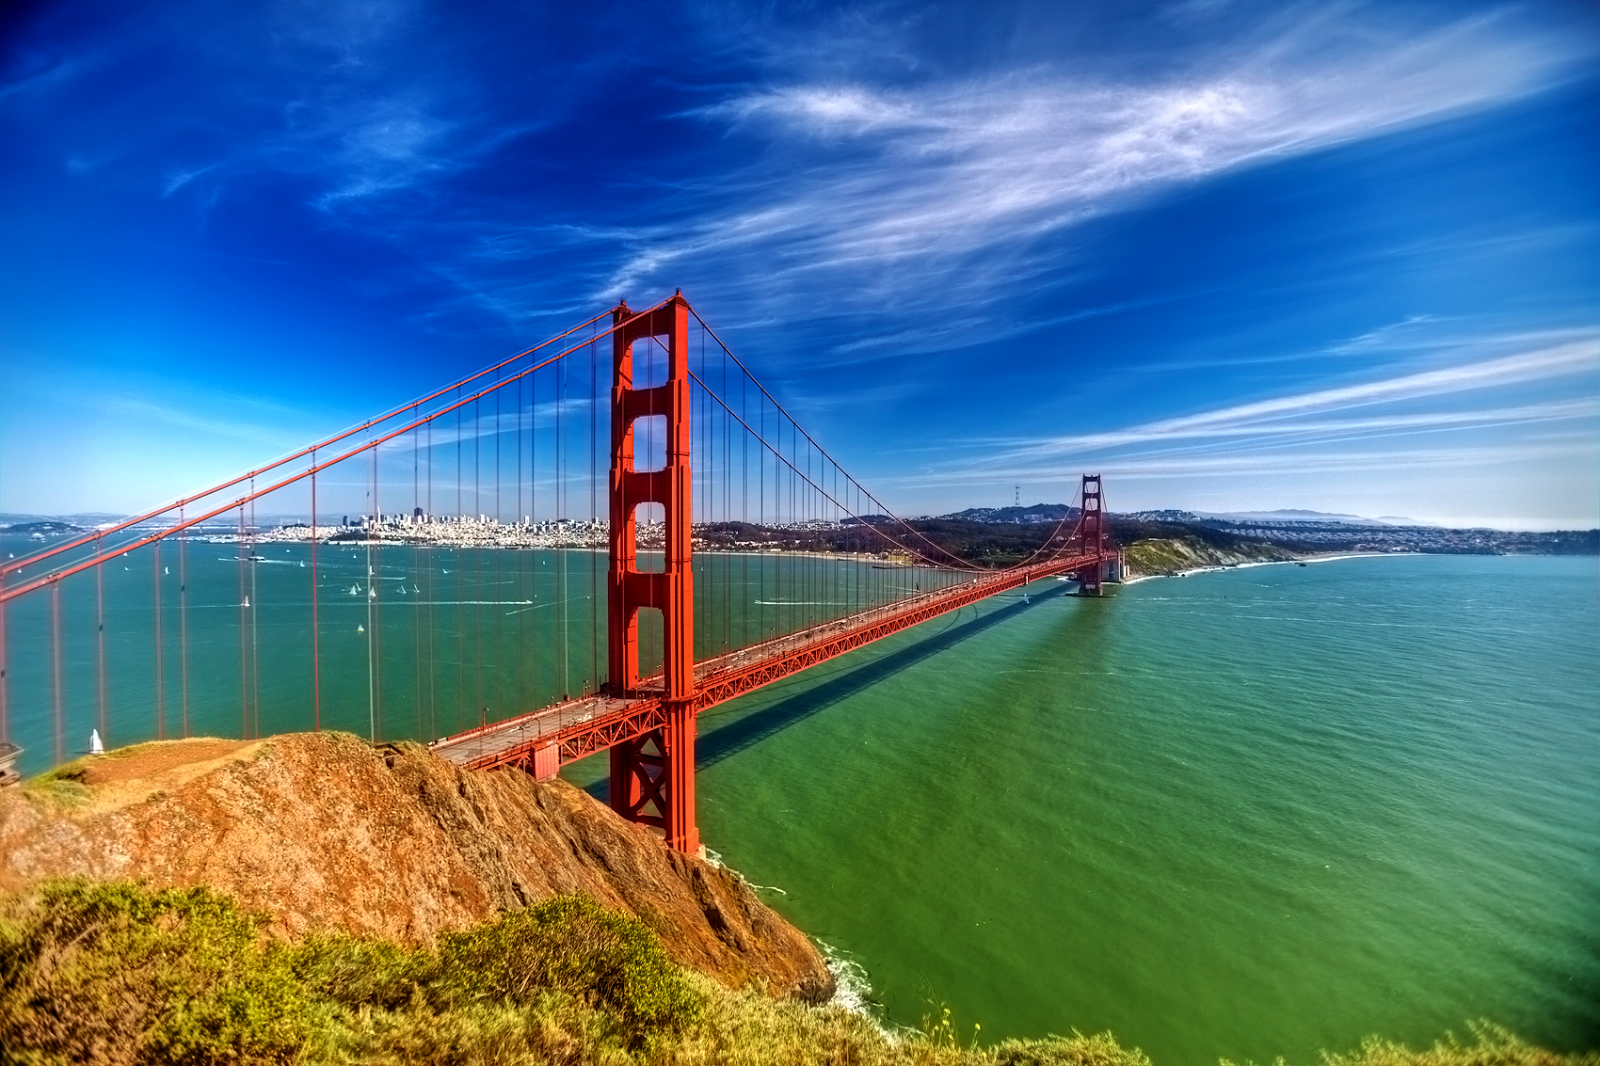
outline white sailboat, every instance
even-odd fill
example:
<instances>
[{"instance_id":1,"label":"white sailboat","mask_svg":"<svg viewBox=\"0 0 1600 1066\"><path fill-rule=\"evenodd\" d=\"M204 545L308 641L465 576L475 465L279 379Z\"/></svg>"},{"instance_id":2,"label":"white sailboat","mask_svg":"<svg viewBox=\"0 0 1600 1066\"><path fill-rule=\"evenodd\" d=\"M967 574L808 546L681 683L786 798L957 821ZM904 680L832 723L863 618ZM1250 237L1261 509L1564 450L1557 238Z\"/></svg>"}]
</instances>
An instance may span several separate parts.
<instances>
[{"instance_id":1,"label":"white sailboat","mask_svg":"<svg viewBox=\"0 0 1600 1066\"><path fill-rule=\"evenodd\" d=\"M93 755L103 755L105 751L103 743L97 728L91 730L91 734L89 746L89 753Z\"/></svg>"}]
</instances>

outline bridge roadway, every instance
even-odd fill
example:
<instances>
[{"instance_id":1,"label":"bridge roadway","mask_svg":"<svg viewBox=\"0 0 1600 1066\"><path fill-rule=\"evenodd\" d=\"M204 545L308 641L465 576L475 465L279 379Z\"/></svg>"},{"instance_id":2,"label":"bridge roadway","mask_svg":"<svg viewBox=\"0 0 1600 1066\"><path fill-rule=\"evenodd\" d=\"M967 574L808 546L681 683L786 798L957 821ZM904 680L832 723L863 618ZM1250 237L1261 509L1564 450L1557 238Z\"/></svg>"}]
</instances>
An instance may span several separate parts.
<instances>
[{"instance_id":1,"label":"bridge roadway","mask_svg":"<svg viewBox=\"0 0 1600 1066\"><path fill-rule=\"evenodd\" d=\"M1045 563L975 578L968 582L848 616L697 663L694 708L696 714L829 659L996 594L1115 557L1110 552L1059 558ZM666 725L666 709L658 674L632 696L602 694L566 700L546 708L434 741L430 749L453 762L469 768L517 766L546 777L561 766Z\"/></svg>"}]
</instances>

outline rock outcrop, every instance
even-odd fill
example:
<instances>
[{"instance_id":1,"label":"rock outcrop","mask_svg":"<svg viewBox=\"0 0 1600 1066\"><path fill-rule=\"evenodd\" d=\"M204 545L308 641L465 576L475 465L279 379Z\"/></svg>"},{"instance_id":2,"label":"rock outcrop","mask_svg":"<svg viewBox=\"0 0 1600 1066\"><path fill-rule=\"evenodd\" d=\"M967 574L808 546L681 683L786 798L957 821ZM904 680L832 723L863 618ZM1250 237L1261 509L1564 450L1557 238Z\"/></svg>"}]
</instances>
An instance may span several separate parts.
<instances>
[{"instance_id":1,"label":"rock outcrop","mask_svg":"<svg viewBox=\"0 0 1600 1066\"><path fill-rule=\"evenodd\" d=\"M831 995L834 982L809 939L761 902L737 874L668 850L645 828L627 823L583 792L559 780L540 782L516 770L463 771L415 744L372 746L346 733L284 735L253 743L204 739L147 744L72 764L48 781L0 791L0 888L12 889L55 874L142 879L156 887L209 884L272 916L274 929L288 936L319 927L419 943L557 893L581 893L636 916L655 930L674 959L731 987L762 983L771 994L819 1001Z\"/></svg>"}]
</instances>

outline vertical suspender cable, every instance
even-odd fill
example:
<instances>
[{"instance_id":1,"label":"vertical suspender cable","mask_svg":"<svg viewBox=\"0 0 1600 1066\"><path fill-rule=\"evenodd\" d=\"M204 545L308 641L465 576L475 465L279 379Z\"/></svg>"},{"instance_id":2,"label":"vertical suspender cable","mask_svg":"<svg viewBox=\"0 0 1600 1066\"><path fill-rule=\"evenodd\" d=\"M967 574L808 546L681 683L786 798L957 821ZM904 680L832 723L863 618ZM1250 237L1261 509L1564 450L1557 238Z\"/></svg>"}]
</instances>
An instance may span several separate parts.
<instances>
[{"instance_id":1,"label":"vertical suspender cable","mask_svg":"<svg viewBox=\"0 0 1600 1066\"><path fill-rule=\"evenodd\" d=\"M555 455L557 543L556 576L558 624L558 680L563 700L567 699L570 692L569 677L569 647L567 593L567 561L565 520L567 512L566 458L563 443L563 416L566 403L567 365L564 359L555 367L555 414L556 424Z\"/></svg>"},{"instance_id":2,"label":"vertical suspender cable","mask_svg":"<svg viewBox=\"0 0 1600 1066\"><path fill-rule=\"evenodd\" d=\"M481 595L473 595L474 672L475 680L474 700L481 716L488 706L484 702L484 685L483 628ZM482 439L482 395L473 400L474 438L473 442L474 476L472 513L477 516L474 523L481 523L483 516L483 497L481 485L482 463L481 449ZM472 582L475 588L480 589L484 586L481 541L481 524L474 524Z\"/></svg>"},{"instance_id":3,"label":"vertical suspender cable","mask_svg":"<svg viewBox=\"0 0 1600 1066\"><path fill-rule=\"evenodd\" d=\"M255 545L255 532L257 528L255 502L252 497L250 508L248 564L251 593L251 605L248 615L250 629L251 651L250 676L251 680L251 706L254 735L259 737L261 733L260 723L259 656L259 607L260 599L257 579L258 573ZM254 492L254 478L250 483L252 495Z\"/></svg>"},{"instance_id":4,"label":"vertical suspender cable","mask_svg":"<svg viewBox=\"0 0 1600 1066\"><path fill-rule=\"evenodd\" d=\"M531 520L537 525L541 520L538 499L538 487L540 475L539 456L538 391L539 375L535 373L530 376L530 417L529 440L530 460L529 509ZM533 599L542 606L552 604L551 593L545 579L554 575L547 573L553 560L549 550L548 530L537 539L539 546L534 569ZM555 664L547 652L542 658L536 680L540 701L547 701L554 686ZM545 649L555 646L550 637L541 638L541 628L550 629L544 623L554 624L554 614L547 615L542 610L533 612L533 641Z\"/></svg>"},{"instance_id":5,"label":"vertical suspender cable","mask_svg":"<svg viewBox=\"0 0 1600 1066\"><path fill-rule=\"evenodd\" d=\"M180 610L180 656L182 716L181 722L182 736L186 738L189 734L189 693L188 670L186 562L186 549L185 530L180 528L178 535L178 549L180 572L179 606ZM184 510L180 506L180 526L184 518Z\"/></svg>"},{"instance_id":6,"label":"vertical suspender cable","mask_svg":"<svg viewBox=\"0 0 1600 1066\"><path fill-rule=\"evenodd\" d=\"M239 564L240 656L241 716L241 737L250 738L249 719L249 708L247 611L249 602L245 582L244 566L245 562L244 508L242 503L239 508L236 558Z\"/></svg>"},{"instance_id":7,"label":"vertical suspender cable","mask_svg":"<svg viewBox=\"0 0 1600 1066\"><path fill-rule=\"evenodd\" d=\"M0 601L0 741L10 742L9 723L8 663L5 619L7 604ZM0 571L0 587L4 586L4 574Z\"/></svg>"},{"instance_id":8,"label":"vertical suspender cable","mask_svg":"<svg viewBox=\"0 0 1600 1066\"><path fill-rule=\"evenodd\" d=\"M366 543L367 579L365 588L366 606L366 624L369 703L369 741L377 741L377 707L374 647L375 624L373 614L374 601L376 597L375 572L372 555L376 516L375 484L376 480L376 450L373 448L373 486L367 493L369 502L368 529L364 538Z\"/></svg>"},{"instance_id":9,"label":"vertical suspender cable","mask_svg":"<svg viewBox=\"0 0 1600 1066\"><path fill-rule=\"evenodd\" d=\"M320 686L318 561L317 549L318 537L318 517L316 472L311 475L310 553L311 571L310 577L312 618L311 623L312 669L314 720L314 731L320 731ZM316 451L312 451L312 466L316 467Z\"/></svg>"},{"instance_id":10,"label":"vertical suspender cable","mask_svg":"<svg viewBox=\"0 0 1600 1066\"><path fill-rule=\"evenodd\" d=\"M516 562L514 566L515 582L512 600L521 600L527 585L526 575L527 555L523 548L528 542L527 516L523 509L523 478L522 451L523 404L522 399L523 380L520 376L517 381L516 410L516 439L517 457L515 522L522 523L517 536ZM516 672L513 694L519 710L527 704L527 693L523 678L524 650L528 647L524 637L528 612L518 609L513 636L515 650L512 657Z\"/></svg>"},{"instance_id":11,"label":"vertical suspender cable","mask_svg":"<svg viewBox=\"0 0 1600 1066\"><path fill-rule=\"evenodd\" d=\"M64 694L61 657L60 580L51 583L51 606L52 652L54 708L54 742L55 760L58 765L65 761L64 732Z\"/></svg>"},{"instance_id":12,"label":"vertical suspender cable","mask_svg":"<svg viewBox=\"0 0 1600 1066\"><path fill-rule=\"evenodd\" d=\"M422 611L420 587L413 579L414 597L413 601L413 658L414 668L413 689L416 723L415 736L420 740L426 740L428 735L423 728L421 671L422 667L421 642ZM411 513L404 518L408 525L412 547L412 566L411 575L414 579L420 572L422 554L421 531L418 525L421 521L420 510L420 445L421 429L413 430L413 504ZM400 587L404 593L404 582Z\"/></svg>"},{"instance_id":13,"label":"vertical suspender cable","mask_svg":"<svg viewBox=\"0 0 1600 1066\"><path fill-rule=\"evenodd\" d=\"M750 606L748 602L749 592L749 552L747 548L741 552L741 611L742 627L741 646L749 646L749 624ZM749 431L740 434L742 452L741 457L741 532L747 532L749 523L748 497L749 479L748 461L749 457ZM748 397L747 376L741 376L741 417L748 426L747 401Z\"/></svg>"},{"instance_id":14,"label":"vertical suspender cable","mask_svg":"<svg viewBox=\"0 0 1600 1066\"><path fill-rule=\"evenodd\" d=\"M372 623L369 627L373 653L372 660L375 673L373 697L373 707L376 724L375 741L382 738L382 701L383 697L381 624L382 620L382 597L378 596L379 580L377 568L383 566L384 548L382 536L384 520L381 504L381 471L379 460L378 445L372 447L373 465L373 506L376 522L370 539L374 560L371 570L369 595Z\"/></svg>"},{"instance_id":15,"label":"vertical suspender cable","mask_svg":"<svg viewBox=\"0 0 1600 1066\"><path fill-rule=\"evenodd\" d=\"M455 604L457 645L456 728L460 728L464 719L466 694L465 635L465 623L463 607L463 561L466 557L462 505L463 469L462 448L464 407L458 406L456 410L457 418L456 445L456 470L455 483L457 504L455 518L455 539L458 547L454 553L456 565Z\"/></svg>"},{"instance_id":16,"label":"vertical suspender cable","mask_svg":"<svg viewBox=\"0 0 1600 1066\"><path fill-rule=\"evenodd\" d=\"M589 538L592 543L598 529L597 492L598 488L596 451L598 445L597 430L599 398L597 366L598 362L597 345L592 342L588 347L590 367L589 413L590 417L589 457L590 527ZM591 618L591 667L590 682L594 691L598 692L600 683L599 652L599 600L598 596L599 554L591 549L585 554L589 561L590 583L589 611Z\"/></svg>"},{"instance_id":17,"label":"vertical suspender cable","mask_svg":"<svg viewBox=\"0 0 1600 1066\"><path fill-rule=\"evenodd\" d=\"M97 616L96 638L97 644L97 721L103 742L109 738L107 719L107 690L105 664L103 578L103 561L95 567L96 581ZM96 536L96 560L103 560L103 536ZM3 660L3 652L0 652L0 660Z\"/></svg>"},{"instance_id":18,"label":"vertical suspender cable","mask_svg":"<svg viewBox=\"0 0 1600 1066\"><path fill-rule=\"evenodd\" d=\"M152 546L152 565L154 581L154 669L156 704L156 739L164 739L164 701L162 667L163 663L162 646L160 541L156 541Z\"/></svg>"},{"instance_id":19,"label":"vertical suspender cable","mask_svg":"<svg viewBox=\"0 0 1600 1066\"><path fill-rule=\"evenodd\" d=\"M429 717L429 727L426 737L437 735L435 644L434 579L433 575L438 541L433 537L427 557L429 564L426 569L430 586L426 593L428 604L428 654L427 658L429 681L428 699ZM430 525L434 524L433 481L435 456L432 438L433 420L429 419L426 424L429 446L429 471L428 475L425 520Z\"/></svg>"},{"instance_id":20,"label":"vertical suspender cable","mask_svg":"<svg viewBox=\"0 0 1600 1066\"><path fill-rule=\"evenodd\" d=\"M494 559L495 589L500 590L503 576L503 561L501 485L501 429L502 395L498 383L495 389L494 458L495 511L492 538L489 542ZM504 681L505 675L505 655L503 626L504 610L495 610L493 614L495 630L493 644L493 689L497 714L507 716Z\"/></svg>"}]
</instances>

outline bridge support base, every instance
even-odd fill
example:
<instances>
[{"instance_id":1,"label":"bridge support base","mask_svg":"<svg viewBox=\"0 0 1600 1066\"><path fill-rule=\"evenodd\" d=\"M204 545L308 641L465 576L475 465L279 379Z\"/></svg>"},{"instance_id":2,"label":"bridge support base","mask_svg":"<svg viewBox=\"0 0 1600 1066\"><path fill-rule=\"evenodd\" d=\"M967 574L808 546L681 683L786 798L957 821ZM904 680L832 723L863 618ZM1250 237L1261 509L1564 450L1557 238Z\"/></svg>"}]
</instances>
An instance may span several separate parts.
<instances>
[{"instance_id":1,"label":"bridge support base","mask_svg":"<svg viewBox=\"0 0 1600 1066\"><path fill-rule=\"evenodd\" d=\"M694 746L696 726L692 706L685 704L669 708L667 726L610 748L610 784L611 806L627 820L661 829L668 846L690 854L699 852L700 840L694 817Z\"/></svg>"}]
</instances>

